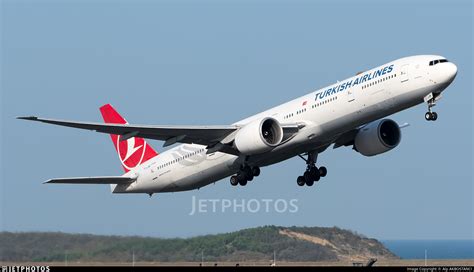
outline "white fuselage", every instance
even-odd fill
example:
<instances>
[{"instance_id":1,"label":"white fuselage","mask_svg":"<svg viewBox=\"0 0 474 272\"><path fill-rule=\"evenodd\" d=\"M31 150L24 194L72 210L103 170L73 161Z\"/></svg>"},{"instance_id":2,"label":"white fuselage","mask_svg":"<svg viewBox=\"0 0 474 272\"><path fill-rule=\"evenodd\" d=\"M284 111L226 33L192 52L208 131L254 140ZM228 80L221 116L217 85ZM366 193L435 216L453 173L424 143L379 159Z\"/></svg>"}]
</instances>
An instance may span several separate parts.
<instances>
[{"instance_id":1,"label":"white fuselage","mask_svg":"<svg viewBox=\"0 0 474 272\"><path fill-rule=\"evenodd\" d=\"M421 55L396 60L359 74L355 76L318 90L235 123L234 125L242 126L252 121L270 116L282 123L300 123L305 126L290 140L265 153L247 158L249 165L264 166L277 163L302 153L315 150L322 152L341 134L365 124L424 102L424 97L431 93L440 93L451 83L457 70L455 65L449 62L429 65L430 61L443 58L441 56ZM220 152L206 154L206 146L193 144L182 144L164 152L129 172L124 176L137 176L136 181L130 184L115 186L114 193L146 193L169 192L197 189L236 173L245 158Z\"/></svg>"}]
</instances>

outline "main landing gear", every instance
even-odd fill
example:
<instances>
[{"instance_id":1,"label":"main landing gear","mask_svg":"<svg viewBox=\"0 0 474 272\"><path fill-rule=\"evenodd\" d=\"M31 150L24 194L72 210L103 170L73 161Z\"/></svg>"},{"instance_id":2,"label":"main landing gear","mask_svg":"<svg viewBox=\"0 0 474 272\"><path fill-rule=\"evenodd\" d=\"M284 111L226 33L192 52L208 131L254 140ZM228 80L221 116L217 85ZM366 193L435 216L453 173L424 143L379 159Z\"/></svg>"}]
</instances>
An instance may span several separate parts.
<instances>
[{"instance_id":1,"label":"main landing gear","mask_svg":"<svg viewBox=\"0 0 474 272\"><path fill-rule=\"evenodd\" d=\"M315 164L316 164L317 157L318 153L316 152L308 152L308 157L306 160L303 156L299 155L299 157L306 161L307 166L306 170L303 175L304 176L299 176L297 179L297 184L300 186L305 186L303 185L311 186L316 182L320 180L321 177L325 177L327 175L327 171L326 167L322 166L318 168Z\"/></svg>"},{"instance_id":2,"label":"main landing gear","mask_svg":"<svg viewBox=\"0 0 474 272\"><path fill-rule=\"evenodd\" d=\"M436 104L435 102L439 99L438 96L434 96L433 93L430 93L423 99L427 102L428 106L428 112L425 113L425 119L428 121L433 121L437 120L438 116L436 112L432 111L432 106L433 108Z\"/></svg>"},{"instance_id":3,"label":"main landing gear","mask_svg":"<svg viewBox=\"0 0 474 272\"><path fill-rule=\"evenodd\" d=\"M230 177L230 185L235 186L239 185L244 186L246 185L248 181L252 181L254 177L256 177L260 175L260 168L256 166L252 167L248 166L249 165L244 165L237 174Z\"/></svg>"}]
</instances>

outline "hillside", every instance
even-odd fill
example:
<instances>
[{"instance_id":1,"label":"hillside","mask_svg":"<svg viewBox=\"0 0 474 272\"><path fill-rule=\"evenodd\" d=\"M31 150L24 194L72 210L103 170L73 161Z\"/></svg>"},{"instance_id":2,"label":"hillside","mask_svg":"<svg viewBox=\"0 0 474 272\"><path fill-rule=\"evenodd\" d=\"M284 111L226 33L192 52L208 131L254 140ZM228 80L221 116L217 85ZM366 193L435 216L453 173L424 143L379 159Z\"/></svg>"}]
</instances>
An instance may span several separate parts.
<instances>
[{"instance_id":1,"label":"hillside","mask_svg":"<svg viewBox=\"0 0 474 272\"><path fill-rule=\"evenodd\" d=\"M179 238L167 239L144 237L118 236L104 236L84 234L73 234L48 232L44 233L38 232L20 233L0 232L0 261L46 261L51 262L56 261L63 262L67 253L67 258L69 262L79 261L122 262L131 260L133 251L137 261L156 262L201 261L201 251L206 261L267 261L273 258L274 250L278 261L317 261L360 260L374 257L380 260L398 258L375 239L366 238L353 232L335 227L331 228L315 227L288 227L266 226L228 233L202 236L184 239Z\"/></svg>"}]
</instances>

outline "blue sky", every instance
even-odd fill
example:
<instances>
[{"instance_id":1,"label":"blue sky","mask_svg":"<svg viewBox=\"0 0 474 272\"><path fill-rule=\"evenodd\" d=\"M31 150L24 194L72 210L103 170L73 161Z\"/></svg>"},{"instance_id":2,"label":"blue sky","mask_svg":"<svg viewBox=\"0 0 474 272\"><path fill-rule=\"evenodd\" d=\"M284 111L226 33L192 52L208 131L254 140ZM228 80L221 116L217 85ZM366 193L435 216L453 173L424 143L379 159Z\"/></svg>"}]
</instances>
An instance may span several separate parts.
<instances>
[{"instance_id":1,"label":"blue sky","mask_svg":"<svg viewBox=\"0 0 474 272\"><path fill-rule=\"evenodd\" d=\"M12 231L54 231L171 237L223 232L262 225L337 226L350 229L378 239L473 239L473 81L473 7L470 1L218 1L17 1L7 0L1 2L1 203L1 229ZM420 105L390 117L399 122L409 122L411 126L403 130L402 142L394 151L367 159L349 148L331 149L320 155L318 164L328 166L329 176L312 188L298 187L295 181L305 168L304 161L296 158L263 169L260 177L245 187L231 187L226 179L197 191L155 195L152 199L145 195L111 195L108 186L92 186L42 185L44 180L54 177L106 175L121 175L122 170L108 135L15 120L15 116L30 115L101 122L98 106L111 102L130 122L146 124L228 124L370 68L398 58L417 54L440 54L457 64L459 71L457 77L435 109L439 115L438 122L425 122L426 105ZM298 213L210 213L190 216L192 196L201 199L298 199ZM162 151L160 142L150 141L158 151Z\"/></svg>"}]
</instances>

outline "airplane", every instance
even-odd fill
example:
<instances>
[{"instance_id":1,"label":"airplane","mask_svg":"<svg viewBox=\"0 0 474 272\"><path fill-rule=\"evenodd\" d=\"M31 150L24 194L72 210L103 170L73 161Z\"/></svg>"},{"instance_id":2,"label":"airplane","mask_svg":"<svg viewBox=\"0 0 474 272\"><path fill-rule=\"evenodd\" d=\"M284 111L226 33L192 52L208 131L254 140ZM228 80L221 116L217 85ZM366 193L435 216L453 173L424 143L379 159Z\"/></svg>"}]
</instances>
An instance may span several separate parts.
<instances>
[{"instance_id":1,"label":"airplane","mask_svg":"<svg viewBox=\"0 0 474 272\"><path fill-rule=\"evenodd\" d=\"M143 193L148 194L183 191L198 189L229 176L231 186L244 186L260 174L260 168L298 156L306 162L306 171L296 179L298 186L311 186L328 174L325 166L316 167L317 156L331 146L335 148L348 146L365 156L376 156L397 147L401 140L401 129L409 124L401 125L385 117L425 102L428 108L424 118L429 121L437 120L438 114L432 110L441 97L443 92L453 81L457 74L457 66L440 55L416 55L395 60L356 75L229 125L197 126L141 125L129 124L109 103L99 108L105 123L83 122L41 118L32 116L16 118L69 127L90 130L110 135L125 173L121 176L106 176L50 179L44 183L93 184L110 184L112 193ZM181 143L159 154L144 139L164 141L163 147Z\"/></svg>"}]
</instances>

